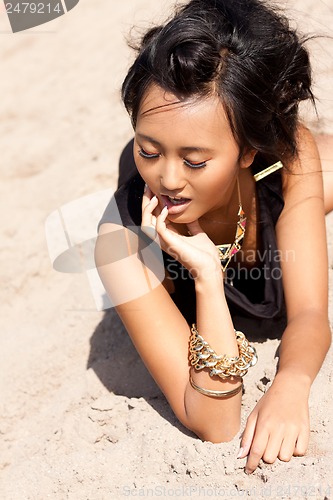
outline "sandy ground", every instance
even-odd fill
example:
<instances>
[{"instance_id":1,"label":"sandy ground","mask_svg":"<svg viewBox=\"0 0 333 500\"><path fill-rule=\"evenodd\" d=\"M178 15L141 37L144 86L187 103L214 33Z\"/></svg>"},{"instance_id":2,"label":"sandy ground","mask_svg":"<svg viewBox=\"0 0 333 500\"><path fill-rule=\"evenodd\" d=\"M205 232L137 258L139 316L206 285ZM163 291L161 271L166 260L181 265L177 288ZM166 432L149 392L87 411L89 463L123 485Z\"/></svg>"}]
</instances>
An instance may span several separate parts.
<instances>
[{"instance_id":1,"label":"sandy ground","mask_svg":"<svg viewBox=\"0 0 333 500\"><path fill-rule=\"evenodd\" d=\"M120 102L119 88L132 56L124 41L133 23L145 28L154 20L164 19L172 2L167 0L82 1L63 17L27 32L12 34L4 11L0 9L0 111L1 294L0 339L1 374L0 382L0 498L7 500L81 499L98 500L131 497L230 498L244 496L255 498L333 498L332 417L332 350L313 386L310 399L311 441L307 455L287 463L262 464L251 477L243 473L244 461L236 461L239 435L231 443L218 445L201 442L178 424L160 392L141 363L114 311L97 311L86 274L62 274L52 269L45 238L44 224L49 214L68 202L115 186L119 153L133 132ZM311 44L316 73L319 119L305 109L308 122L316 132L333 133L333 40L321 39ZM274 374L277 339L256 344L260 361L247 377L243 408L243 423ZM298 25L312 32L333 34L333 0L288 0L287 5ZM333 215L327 221L330 258L331 292L333 288ZM331 294L331 320L333 316L333 299Z\"/></svg>"}]
</instances>

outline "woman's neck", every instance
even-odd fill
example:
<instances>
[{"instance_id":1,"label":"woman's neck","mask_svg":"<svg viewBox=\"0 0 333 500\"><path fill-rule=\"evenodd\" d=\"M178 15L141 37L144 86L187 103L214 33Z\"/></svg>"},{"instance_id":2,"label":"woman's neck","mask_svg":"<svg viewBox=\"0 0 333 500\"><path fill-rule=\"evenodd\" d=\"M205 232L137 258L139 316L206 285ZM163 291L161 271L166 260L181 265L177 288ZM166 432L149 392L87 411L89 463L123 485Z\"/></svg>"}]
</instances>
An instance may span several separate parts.
<instances>
[{"instance_id":1,"label":"woman's neck","mask_svg":"<svg viewBox=\"0 0 333 500\"><path fill-rule=\"evenodd\" d=\"M238 221L239 202L237 182L236 180L231 191L230 197L226 205L215 211L200 218L199 222L203 230L215 244L231 243L234 242L236 225ZM239 175L239 184L242 207L249 222L255 219L255 196L255 182L252 175L251 170L249 168L240 170Z\"/></svg>"}]
</instances>

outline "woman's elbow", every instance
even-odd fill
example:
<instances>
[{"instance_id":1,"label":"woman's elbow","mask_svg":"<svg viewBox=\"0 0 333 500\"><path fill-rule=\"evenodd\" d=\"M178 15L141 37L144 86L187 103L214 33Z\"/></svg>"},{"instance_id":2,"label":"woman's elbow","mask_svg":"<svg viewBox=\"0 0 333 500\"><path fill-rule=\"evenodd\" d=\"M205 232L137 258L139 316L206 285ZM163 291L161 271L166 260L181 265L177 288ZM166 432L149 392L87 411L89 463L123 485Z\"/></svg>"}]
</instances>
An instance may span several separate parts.
<instances>
[{"instance_id":1,"label":"woman's elbow","mask_svg":"<svg viewBox=\"0 0 333 500\"><path fill-rule=\"evenodd\" d=\"M229 429L215 430L205 429L201 432L196 433L199 438L203 441L208 441L215 444L224 443L232 441L237 434L239 430L240 426L236 427L238 428L233 429Z\"/></svg>"},{"instance_id":2,"label":"woman's elbow","mask_svg":"<svg viewBox=\"0 0 333 500\"><path fill-rule=\"evenodd\" d=\"M222 443L229 442L236 436L240 429L240 417L239 420L218 425L209 425L207 421L202 423L202 425L193 426L189 423L184 423L185 426L195 434L196 434L199 439L205 442L206 441L216 444Z\"/></svg>"},{"instance_id":3,"label":"woman's elbow","mask_svg":"<svg viewBox=\"0 0 333 500\"><path fill-rule=\"evenodd\" d=\"M199 438L203 441L208 441L217 444L231 441L239 431L241 423L241 398L236 401L225 401L213 402L221 404L213 408L208 401L208 406L204 403L200 406L197 400L189 398L179 407L173 408L175 414L182 424ZM226 403L226 406L219 406L224 403Z\"/></svg>"}]
</instances>

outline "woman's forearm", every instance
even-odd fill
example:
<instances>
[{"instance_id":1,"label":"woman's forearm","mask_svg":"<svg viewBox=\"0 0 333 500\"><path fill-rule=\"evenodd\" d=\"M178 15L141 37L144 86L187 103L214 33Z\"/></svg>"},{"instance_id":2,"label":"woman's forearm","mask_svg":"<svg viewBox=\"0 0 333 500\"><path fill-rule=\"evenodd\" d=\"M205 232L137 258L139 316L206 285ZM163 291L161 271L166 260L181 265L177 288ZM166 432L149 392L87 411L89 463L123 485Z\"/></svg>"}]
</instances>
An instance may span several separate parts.
<instances>
[{"instance_id":1,"label":"woman's forearm","mask_svg":"<svg viewBox=\"0 0 333 500\"><path fill-rule=\"evenodd\" d=\"M285 380L292 384L294 379L302 380L304 384L310 387L321 367L331 343L331 333L327 315L321 312L313 311L309 311L301 313L291 321L287 327L282 337L280 348L278 370L276 380Z\"/></svg>"},{"instance_id":2,"label":"woman's forearm","mask_svg":"<svg viewBox=\"0 0 333 500\"><path fill-rule=\"evenodd\" d=\"M212 348L219 354L226 354L229 356L234 356L238 355L238 349L234 331L233 323L225 297L223 276L221 272L210 277L196 281L196 297L197 319L197 326L200 334L210 343Z\"/></svg>"},{"instance_id":3,"label":"woman's forearm","mask_svg":"<svg viewBox=\"0 0 333 500\"><path fill-rule=\"evenodd\" d=\"M217 354L225 354L232 357L239 355L233 325L225 297L222 272L207 279L196 280L197 322L197 327L199 332ZM239 429L240 421L241 392L226 399L215 398L200 394L188 383L185 394L185 406L188 419L191 427L202 439L214 442L228 441L233 438ZM197 385L206 389L218 391L229 391L242 384L240 378L236 378L223 380L216 376L210 377L208 369L197 371L191 368L190 372L192 379Z\"/></svg>"}]
</instances>

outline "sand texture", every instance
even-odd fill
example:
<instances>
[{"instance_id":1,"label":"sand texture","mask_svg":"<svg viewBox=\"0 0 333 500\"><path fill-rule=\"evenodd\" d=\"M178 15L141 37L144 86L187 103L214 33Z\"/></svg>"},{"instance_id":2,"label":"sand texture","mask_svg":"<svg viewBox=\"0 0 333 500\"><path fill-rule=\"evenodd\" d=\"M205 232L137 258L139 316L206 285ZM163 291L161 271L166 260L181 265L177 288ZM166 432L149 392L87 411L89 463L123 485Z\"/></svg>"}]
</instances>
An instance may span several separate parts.
<instances>
[{"instance_id":1,"label":"sand texture","mask_svg":"<svg viewBox=\"0 0 333 500\"><path fill-rule=\"evenodd\" d=\"M101 500L131 497L226 498L333 498L332 349L313 385L310 398L311 440L307 455L287 463L263 464L250 477L243 474L244 460L236 460L239 444L239 435L230 443L217 445L202 442L179 424L136 353L114 310L97 311L86 273L59 273L52 268L43 226L49 214L67 203L115 186L120 152L132 135L131 125L120 101L119 88L133 56L125 40L134 24L144 30L155 21L165 19L173 2L169 0L81 0L73 10L56 20L29 31L12 34L4 11L0 9L0 149L1 153L0 216L1 223L0 408L0 500ZM319 119L308 109L304 110L305 118L314 131L325 134L333 133L333 40L323 38L310 43L315 71L315 92L318 98ZM246 418L275 375L277 339L255 343L260 359L247 378L242 412L243 428ZM290 0L284 3L303 31L333 35L333 0ZM330 316L333 320L333 218L327 217L331 289Z\"/></svg>"}]
</instances>

